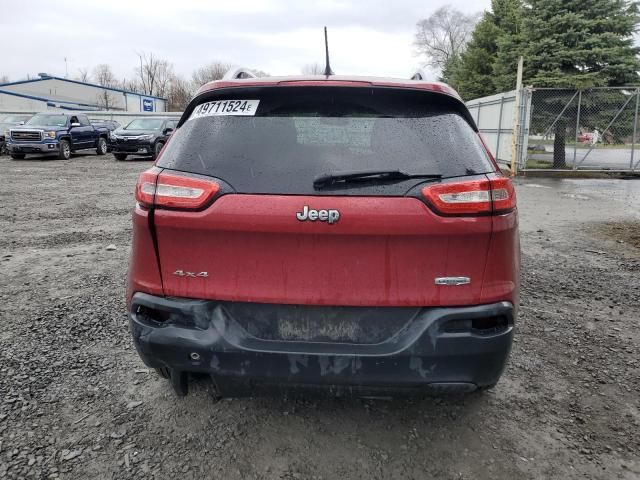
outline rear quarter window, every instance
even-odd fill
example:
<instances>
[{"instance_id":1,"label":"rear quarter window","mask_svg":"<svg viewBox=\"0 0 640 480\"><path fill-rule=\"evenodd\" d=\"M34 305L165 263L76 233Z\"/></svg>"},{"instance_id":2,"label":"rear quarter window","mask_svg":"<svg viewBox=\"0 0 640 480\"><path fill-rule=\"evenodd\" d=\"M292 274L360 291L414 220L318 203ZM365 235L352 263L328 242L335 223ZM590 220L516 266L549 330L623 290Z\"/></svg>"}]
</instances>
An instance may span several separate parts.
<instances>
[{"instance_id":1,"label":"rear quarter window","mask_svg":"<svg viewBox=\"0 0 640 480\"><path fill-rule=\"evenodd\" d=\"M494 169L476 133L466 117L467 112L456 100L441 94L407 90L373 88L307 87L264 87L218 92L215 99L260 100L254 116L209 116L188 119L189 109L159 162L160 167L217 177L229 183L238 193L362 195L402 195L421 181L416 179L400 181L350 184L320 191L314 190L313 181L319 175L342 171L386 169L398 169L408 173L439 174L445 178L492 172ZM204 97L199 103L212 100Z\"/></svg>"}]
</instances>

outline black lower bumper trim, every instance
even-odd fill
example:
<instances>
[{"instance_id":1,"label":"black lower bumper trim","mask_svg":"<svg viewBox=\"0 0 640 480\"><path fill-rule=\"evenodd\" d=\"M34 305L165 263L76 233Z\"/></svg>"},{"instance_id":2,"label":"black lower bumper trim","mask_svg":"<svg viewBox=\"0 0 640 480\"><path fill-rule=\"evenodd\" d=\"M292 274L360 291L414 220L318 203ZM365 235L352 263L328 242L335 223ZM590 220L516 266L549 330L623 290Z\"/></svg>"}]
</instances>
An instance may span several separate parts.
<instances>
[{"instance_id":1,"label":"black lower bumper trim","mask_svg":"<svg viewBox=\"0 0 640 480\"><path fill-rule=\"evenodd\" d=\"M289 385L320 386L331 389L393 391L401 389L438 391L447 390L466 391L495 384L501 375L510 351L513 335L513 306L507 302L469 307L423 308L399 331L383 341L372 344L357 344L342 342L308 342L259 339L250 334L225 311L222 302L164 298L138 293L133 297L130 315L130 325L135 345L144 363L153 368L167 367L180 372L196 372L210 374L224 396L252 395L263 387ZM489 329L478 331L477 325L489 325ZM485 321L494 318L500 321Z\"/></svg>"},{"instance_id":2,"label":"black lower bumper trim","mask_svg":"<svg viewBox=\"0 0 640 480\"><path fill-rule=\"evenodd\" d=\"M110 145L110 147L114 153L141 154L151 154L153 151L153 146L149 144L122 144L114 143Z\"/></svg>"}]
</instances>

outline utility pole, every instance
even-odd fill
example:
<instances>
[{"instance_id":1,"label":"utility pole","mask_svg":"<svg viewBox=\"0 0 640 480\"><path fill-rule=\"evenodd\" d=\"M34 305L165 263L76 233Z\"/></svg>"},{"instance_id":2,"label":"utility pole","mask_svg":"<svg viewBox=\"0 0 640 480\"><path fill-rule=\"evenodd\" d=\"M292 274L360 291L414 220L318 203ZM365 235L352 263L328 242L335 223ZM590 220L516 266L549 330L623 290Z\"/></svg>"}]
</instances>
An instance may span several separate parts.
<instances>
[{"instance_id":1,"label":"utility pole","mask_svg":"<svg viewBox=\"0 0 640 480\"><path fill-rule=\"evenodd\" d=\"M65 67L65 78L68 78L68 64L67 57L64 57Z\"/></svg>"}]
</instances>

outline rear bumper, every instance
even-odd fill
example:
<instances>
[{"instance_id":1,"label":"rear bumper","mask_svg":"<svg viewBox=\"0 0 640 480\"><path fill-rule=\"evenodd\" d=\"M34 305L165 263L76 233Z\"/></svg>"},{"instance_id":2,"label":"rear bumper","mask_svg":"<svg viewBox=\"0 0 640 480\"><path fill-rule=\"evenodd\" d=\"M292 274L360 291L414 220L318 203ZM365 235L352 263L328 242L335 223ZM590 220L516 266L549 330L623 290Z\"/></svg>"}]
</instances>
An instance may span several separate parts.
<instances>
[{"instance_id":1,"label":"rear bumper","mask_svg":"<svg viewBox=\"0 0 640 480\"><path fill-rule=\"evenodd\" d=\"M17 143L11 142L6 144L6 147L9 152L16 153L57 153L59 149L59 145L57 142L37 143Z\"/></svg>"},{"instance_id":2,"label":"rear bumper","mask_svg":"<svg viewBox=\"0 0 640 480\"><path fill-rule=\"evenodd\" d=\"M514 316L513 306L507 302L468 307L442 308L423 308L399 331L381 342L368 344L266 340L253 337L216 302L158 297L141 293L133 295L130 313L130 326L136 348L145 364L154 368L167 367L176 372L197 372L210 374L223 395L239 396L253 393L263 387L278 386L319 386L350 390L375 391L426 390L430 389L468 391L497 383L504 367L512 345ZM500 327L482 331L464 326L474 320L500 318ZM153 318L163 318L163 323Z\"/></svg>"}]
</instances>

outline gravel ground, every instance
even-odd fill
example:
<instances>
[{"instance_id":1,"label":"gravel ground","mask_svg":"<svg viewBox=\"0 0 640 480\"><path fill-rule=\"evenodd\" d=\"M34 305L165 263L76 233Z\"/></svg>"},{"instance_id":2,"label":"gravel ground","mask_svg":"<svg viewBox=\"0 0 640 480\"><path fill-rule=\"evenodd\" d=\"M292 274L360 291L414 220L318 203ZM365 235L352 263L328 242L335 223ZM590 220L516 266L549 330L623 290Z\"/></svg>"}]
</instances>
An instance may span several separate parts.
<instances>
[{"instance_id":1,"label":"gravel ground","mask_svg":"<svg viewBox=\"0 0 640 480\"><path fill-rule=\"evenodd\" d=\"M640 250L627 240L637 238L640 204L640 182L519 179L523 261L522 302L512 357L501 382L490 392L459 397L382 401L353 399L271 398L212 401L203 380L195 382L188 398L176 398L167 384L140 362L130 340L124 304L125 280L130 241L130 213L136 176L151 164L147 161L116 162L111 156L78 156L68 161L14 160L0 157L0 407L0 478L125 479L159 478L292 479L376 478L503 479L553 478L640 479L640 334Z\"/></svg>"}]
</instances>

